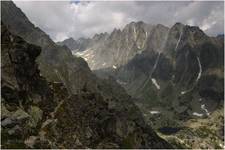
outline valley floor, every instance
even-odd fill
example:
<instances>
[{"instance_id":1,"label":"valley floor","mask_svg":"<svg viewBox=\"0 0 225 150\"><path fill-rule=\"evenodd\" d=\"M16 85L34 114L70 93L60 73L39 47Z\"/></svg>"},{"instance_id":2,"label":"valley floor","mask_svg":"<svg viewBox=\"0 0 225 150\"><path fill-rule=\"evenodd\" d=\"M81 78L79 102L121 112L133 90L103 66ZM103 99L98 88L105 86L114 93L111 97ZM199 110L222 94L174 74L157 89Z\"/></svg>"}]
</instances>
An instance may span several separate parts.
<instances>
[{"instance_id":1,"label":"valley floor","mask_svg":"<svg viewBox=\"0 0 225 150\"><path fill-rule=\"evenodd\" d=\"M157 131L158 135L164 139L171 144L175 148L179 148L202 149L223 149L225 148L224 143L224 108L220 108L212 113L211 115L205 118L200 118L202 117L190 119L184 122L175 119L171 122L171 118L166 118L166 113L168 114L168 112L162 112L160 113L162 114L150 113L148 115L144 112L144 116L147 122ZM162 131L168 131L164 133L159 129L165 129ZM165 114L165 118L164 115L162 115Z\"/></svg>"}]
</instances>

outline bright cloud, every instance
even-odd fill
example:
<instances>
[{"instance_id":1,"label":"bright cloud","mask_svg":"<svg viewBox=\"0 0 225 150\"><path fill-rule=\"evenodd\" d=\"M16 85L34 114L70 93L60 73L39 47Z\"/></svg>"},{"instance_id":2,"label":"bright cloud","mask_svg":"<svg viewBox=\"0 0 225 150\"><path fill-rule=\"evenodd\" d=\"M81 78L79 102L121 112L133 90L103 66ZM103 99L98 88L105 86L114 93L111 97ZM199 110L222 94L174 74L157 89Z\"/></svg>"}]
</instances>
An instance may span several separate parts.
<instances>
[{"instance_id":1,"label":"bright cloud","mask_svg":"<svg viewBox=\"0 0 225 150\"><path fill-rule=\"evenodd\" d=\"M88 37L92 36L96 33L107 32L111 32L115 28L122 28L131 21L143 21L150 24L163 24L169 26L171 26L177 22L181 22L185 24L194 25L198 26L208 34L213 35L224 33L224 7L223 1L217 2L197 1L193 2L189 1L165 2L148 1L142 2L138 1L108 2L81 2L72 3L68 1L15 1L15 3L27 16L36 26L38 26L48 34L49 34L54 41L60 41L66 39L64 38L72 37L76 39L80 37Z\"/></svg>"}]
</instances>

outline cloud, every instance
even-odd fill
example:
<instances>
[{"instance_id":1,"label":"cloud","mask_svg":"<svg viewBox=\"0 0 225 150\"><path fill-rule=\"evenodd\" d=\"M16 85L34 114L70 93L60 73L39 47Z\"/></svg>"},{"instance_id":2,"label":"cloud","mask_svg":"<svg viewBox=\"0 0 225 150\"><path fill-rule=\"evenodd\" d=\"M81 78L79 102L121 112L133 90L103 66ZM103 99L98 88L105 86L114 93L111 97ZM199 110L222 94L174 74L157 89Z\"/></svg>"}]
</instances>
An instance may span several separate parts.
<instances>
[{"instance_id":1,"label":"cloud","mask_svg":"<svg viewBox=\"0 0 225 150\"><path fill-rule=\"evenodd\" d=\"M178 1L174 2L158 1L116 1L107 2L101 1L97 2L91 1L92 2L78 1L73 2L69 1L15 1L15 3L27 16L36 26L38 26L48 34L55 41L60 41L66 39L64 38L72 37L76 39L80 37L90 37L97 33L106 32L110 32L115 28L122 28L131 21L143 21L150 24L163 24L167 26L171 26L177 22L181 22L185 24L198 26L208 34L213 35L224 33L224 1L217 2L203 1Z\"/></svg>"}]
</instances>

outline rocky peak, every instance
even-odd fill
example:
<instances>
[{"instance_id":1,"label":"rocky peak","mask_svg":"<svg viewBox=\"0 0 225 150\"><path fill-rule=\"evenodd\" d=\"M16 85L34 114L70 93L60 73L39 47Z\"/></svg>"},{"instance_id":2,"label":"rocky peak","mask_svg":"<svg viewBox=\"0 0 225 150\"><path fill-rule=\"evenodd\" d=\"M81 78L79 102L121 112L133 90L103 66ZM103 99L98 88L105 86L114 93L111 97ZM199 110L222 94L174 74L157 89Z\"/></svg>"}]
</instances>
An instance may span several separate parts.
<instances>
[{"instance_id":1,"label":"rocky peak","mask_svg":"<svg viewBox=\"0 0 225 150\"><path fill-rule=\"evenodd\" d=\"M126 29L136 27L141 27L142 25L142 27L146 25L147 24L142 21L135 22L133 21L131 22L124 27L124 29Z\"/></svg>"},{"instance_id":2,"label":"rocky peak","mask_svg":"<svg viewBox=\"0 0 225 150\"><path fill-rule=\"evenodd\" d=\"M76 40L78 44L79 43L80 45L84 45L91 41L91 39L90 38L86 38L80 37L82 38L79 38Z\"/></svg>"},{"instance_id":3,"label":"rocky peak","mask_svg":"<svg viewBox=\"0 0 225 150\"><path fill-rule=\"evenodd\" d=\"M95 34L92 39L96 42L100 40L103 40L107 38L108 37L108 33L106 31L105 33Z\"/></svg>"},{"instance_id":4,"label":"rocky peak","mask_svg":"<svg viewBox=\"0 0 225 150\"><path fill-rule=\"evenodd\" d=\"M179 33L184 35L182 36L187 36L185 37L192 36L188 38L190 38L198 40L196 39L199 38L204 38L204 36L206 37L207 35L197 26L193 26L185 25L181 23L176 23L170 30L170 32L179 32Z\"/></svg>"},{"instance_id":5,"label":"rocky peak","mask_svg":"<svg viewBox=\"0 0 225 150\"><path fill-rule=\"evenodd\" d=\"M81 42L89 39L90 38L87 39L83 37L81 37L76 40L79 42Z\"/></svg>"},{"instance_id":6,"label":"rocky peak","mask_svg":"<svg viewBox=\"0 0 225 150\"><path fill-rule=\"evenodd\" d=\"M184 26L185 28L185 25L179 22L175 23L171 28L171 30L182 29Z\"/></svg>"},{"instance_id":7,"label":"rocky peak","mask_svg":"<svg viewBox=\"0 0 225 150\"><path fill-rule=\"evenodd\" d=\"M147 24L142 21L135 22L137 23L135 24L140 25Z\"/></svg>"},{"instance_id":8,"label":"rocky peak","mask_svg":"<svg viewBox=\"0 0 225 150\"><path fill-rule=\"evenodd\" d=\"M111 33L111 35L116 35L121 33L121 30L116 28L115 27Z\"/></svg>"},{"instance_id":9,"label":"rocky peak","mask_svg":"<svg viewBox=\"0 0 225 150\"><path fill-rule=\"evenodd\" d=\"M71 37L67 39L65 40L67 41L76 41Z\"/></svg>"},{"instance_id":10,"label":"rocky peak","mask_svg":"<svg viewBox=\"0 0 225 150\"><path fill-rule=\"evenodd\" d=\"M204 43L209 41L209 37L198 27L197 26L193 26L185 25L181 23L176 23L176 24L172 26L169 30L165 47L167 47L167 49L165 52L166 54L175 56L179 50L185 47L189 47L191 48L196 47ZM170 55L169 57L171 57Z\"/></svg>"},{"instance_id":11,"label":"rocky peak","mask_svg":"<svg viewBox=\"0 0 225 150\"><path fill-rule=\"evenodd\" d=\"M161 24L158 24L154 27L157 29L167 29L169 28Z\"/></svg>"},{"instance_id":12,"label":"rocky peak","mask_svg":"<svg viewBox=\"0 0 225 150\"><path fill-rule=\"evenodd\" d=\"M75 50L79 48L79 46L77 42L78 41L76 41L72 38L67 38L69 39L65 39L65 40L61 42L57 42L57 44L63 46L63 45L67 46L70 50Z\"/></svg>"},{"instance_id":13,"label":"rocky peak","mask_svg":"<svg viewBox=\"0 0 225 150\"><path fill-rule=\"evenodd\" d=\"M157 24L157 25L153 27L149 34L146 44L145 51L152 52L162 52L164 51L165 43L167 40L169 28L163 25L159 24Z\"/></svg>"},{"instance_id":14,"label":"rocky peak","mask_svg":"<svg viewBox=\"0 0 225 150\"><path fill-rule=\"evenodd\" d=\"M139 22L132 22L128 24L124 27L122 31L125 32L129 33L133 33L133 32L137 33L141 30L146 30L146 26L149 26L147 24L142 21L137 21Z\"/></svg>"},{"instance_id":15,"label":"rocky peak","mask_svg":"<svg viewBox=\"0 0 225 150\"><path fill-rule=\"evenodd\" d=\"M170 33L168 34L174 34L172 33L181 34L182 33L185 27L185 25L181 23L176 23L169 29ZM179 39L179 36L178 37Z\"/></svg>"}]
</instances>

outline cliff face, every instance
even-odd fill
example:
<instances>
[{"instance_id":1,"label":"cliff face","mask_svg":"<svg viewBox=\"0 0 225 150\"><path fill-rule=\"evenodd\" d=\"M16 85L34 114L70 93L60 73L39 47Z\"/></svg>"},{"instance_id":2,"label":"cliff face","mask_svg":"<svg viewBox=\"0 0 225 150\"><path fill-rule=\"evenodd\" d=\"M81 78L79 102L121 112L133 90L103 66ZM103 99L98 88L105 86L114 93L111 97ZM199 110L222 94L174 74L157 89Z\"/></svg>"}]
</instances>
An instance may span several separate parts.
<instances>
[{"instance_id":1,"label":"cliff face","mask_svg":"<svg viewBox=\"0 0 225 150\"><path fill-rule=\"evenodd\" d=\"M211 37L204 33L199 27L186 25L179 23L174 24L171 28L166 27L162 25L150 25L143 22L133 22L126 25L124 29L119 30L115 29L112 33L108 34L107 33L97 34L86 45L86 50L78 51L72 51L74 55L82 57L86 60L91 69L95 72L98 77L103 78L114 78L120 85L124 87L129 95L136 99L135 102L143 113L146 119L153 127L157 129L169 126L184 126L184 122L190 119L195 119L210 118L211 114L221 108L224 104L224 39L223 35L215 37ZM159 117L162 119L157 119Z\"/></svg>"},{"instance_id":2,"label":"cliff face","mask_svg":"<svg viewBox=\"0 0 225 150\"><path fill-rule=\"evenodd\" d=\"M83 59L74 57L69 49L66 47L59 46L52 41L49 36L40 29L32 24L20 9L16 7L16 5L11 1L5 1L1 2L2 6L1 13L2 11L2 20L12 33L18 35L28 42L36 45L41 47L42 51L37 61L42 75L48 79L46 80L53 81L57 81L64 82L71 93L75 93L79 91L84 85L87 80L91 85L87 88L94 90L97 88L90 86L96 84L96 78L92 74L87 64ZM81 77L82 79L77 80Z\"/></svg>"},{"instance_id":3,"label":"cliff face","mask_svg":"<svg viewBox=\"0 0 225 150\"><path fill-rule=\"evenodd\" d=\"M128 96L121 86L114 82L109 80L100 80L91 73L86 64L81 65L77 62L83 62L83 60L75 61L79 58L71 59L65 59L65 63L61 65L61 61L57 62L59 68L53 70L56 75L59 79L54 81L54 76L46 76L53 82L49 82L39 74L43 74L42 69L40 72L36 60L39 56L39 64L48 64L42 59L47 57L47 53L52 55L54 59L59 58L57 49L54 54L52 50L47 49L54 47L54 43L45 41L45 52L42 52L40 47L30 44L21 37L14 35L16 33L25 37L32 43L37 43L42 32L44 37L46 36L43 32L31 27L33 31L28 35L26 34L30 26L26 26L26 28L13 28L19 25L7 20L11 18L19 19L15 15L24 16L14 5L12 2L2 2L3 10L2 16L9 15L10 18L3 17L3 23L7 19L6 25L1 25L2 44L1 47L2 62L1 66L2 72L2 81L1 88L2 92L1 99L2 99L1 120L2 135L1 142L3 148L171 148L169 144L157 136L155 132L145 123L140 111L133 103L131 97ZM71 84L70 76L75 75L76 82ZM76 65L82 71L73 72ZM75 94L72 86L79 87ZM30 24L28 20L20 20L21 21ZM76 85L80 82L83 82L82 86ZM62 55L70 58L70 54ZM17 14L9 14L17 11ZM67 70L70 65L71 70ZM10 31L14 31L13 35ZM61 66L66 65L66 67Z\"/></svg>"},{"instance_id":4,"label":"cliff face","mask_svg":"<svg viewBox=\"0 0 225 150\"><path fill-rule=\"evenodd\" d=\"M106 68L114 68L114 69L126 64L129 60L133 58L136 53L139 53L143 51L143 50L147 45L147 40L149 36L154 28L158 27L146 24L145 23L140 21L141 22L134 23L136 22L131 22L130 24L126 25L124 29L122 30L118 29L114 29L112 33L111 34L105 33L96 34L90 39L82 40L82 41L78 39L78 40L73 42L75 44L80 42L80 45L83 45L82 48L72 49L74 48L71 49L74 55L83 57L87 62L90 68L93 70L101 69ZM71 39L66 40L60 43L66 45L69 47L71 45L66 41L70 40L72 43ZM166 26L165 29L167 29Z\"/></svg>"},{"instance_id":5,"label":"cliff face","mask_svg":"<svg viewBox=\"0 0 225 150\"><path fill-rule=\"evenodd\" d=\"M2 90L1 99L2 99L1 104L2 108L1 112L2 128L2 144L4 148L14 148L25 147L25 140L28 136L33 134L37 134L41 124L40 122L46 119L47 115L54 110L53 94L50 89L48 84L44 78L39 75L39 71L38 66L35 61L37 57L41 52L41 48L37 46L30 44L26 42L21 38L17 36L12 35L5 26L1 24L1 54L2 58L1 67L2 74L1 79L1 92Z\"/></svg>"},{"instance_id":6,"label":"cliff face","mask_svg":"<svg viewBox=\"0 0 225 150\"><path fill-rule=\"evenodd\" d=\"M86 50L74 53L75 55L83 57L88 63L90 67L97 75L102 78L113 76L118 83L125 88L128 93L133 97L139 99L138 103L143 104L149 108L158 107L165 108L176 113L175 116L181 119L185 119L196 116L192 115L197 113L203 116L208 116L206 111L200 107L204 106L211 113L223 104L223 83L224 79L223 75L224 57L223 59L224 52L223 48L224 42L221 37L209 37L199 28L195 26L190 26L178 23L169 28L162 25L149 25L142 22L133 22L127 25L121 30L116 29L110 34L99 34L93 37L91 41L96 41L88 43Z\"/></svg>"},{"instance_id":7,"label":"cliff face","mask_svg":"<svg viewBox=\"0 0 225 150\"><path fill-rule=\"evenodd\" d=\"M144 122L138 109L133 104L128 101L122 101L115 98L111 98L106 101L100 93L95 93L88 91L85 86L78 94L72 95L68 94L67 90L62 83L57 82L49 83L42 77L39 74L38 66L35 61L41 51L40 47L27 43L21 38L10 33L4 25L1 26L2 36L2 56L3 56L1 68L2 68L2 82L1 86L2 92L2 144L3 148L167 148L171 146L158 137Z\"/></svg>"}]
</instances>

